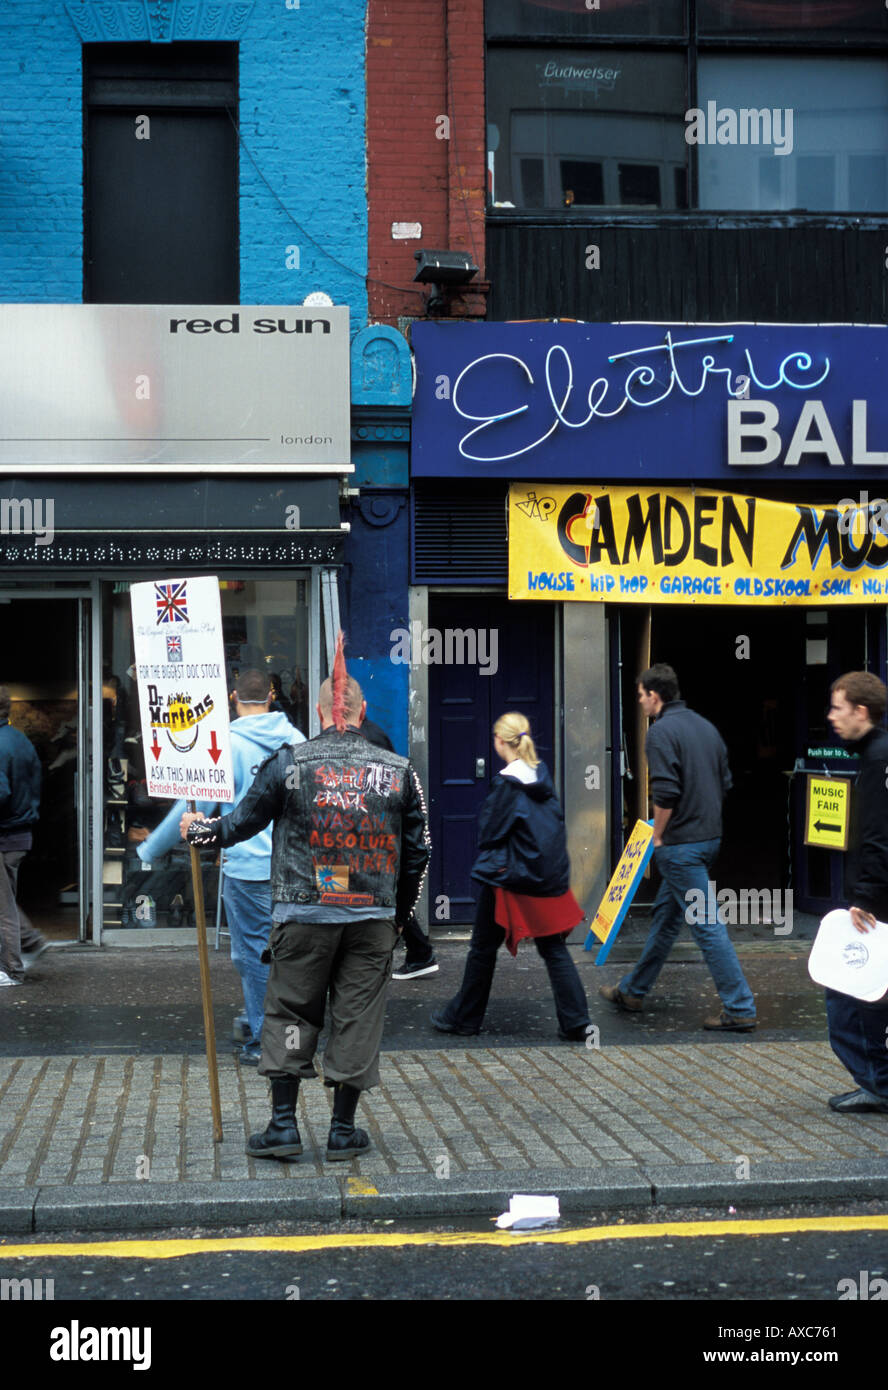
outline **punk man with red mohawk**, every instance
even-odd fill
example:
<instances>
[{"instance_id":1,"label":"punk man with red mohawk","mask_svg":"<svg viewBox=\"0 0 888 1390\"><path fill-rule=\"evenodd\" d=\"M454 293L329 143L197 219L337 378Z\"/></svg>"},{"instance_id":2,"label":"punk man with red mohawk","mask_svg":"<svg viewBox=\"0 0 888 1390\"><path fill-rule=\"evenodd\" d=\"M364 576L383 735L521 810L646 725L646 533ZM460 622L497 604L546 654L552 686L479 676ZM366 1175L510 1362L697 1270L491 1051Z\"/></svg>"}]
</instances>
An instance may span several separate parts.
<instances>
[{"instance_id":1,"label":"punk man with red mohawk","mask_svg":"<svg viewBox=\"0 0 888 1390\"><path fill-rule=\"evenodd\" d=\"M332 676L321 684L317 708L323 732L302 744L280 748L260 766L251 788L231 814L209 822L191 812L182 817L181 830L191 844L224 847L249 838L273 821L272 873L273 926L269 941L270 967L259 1070L271 1083L272 1120L264 1132L251 1135L245 1151L255 1158L293 1159L303 1152L295 1112L300 1081L315 1078L314 1057L329 1001L329 1034L323 1065L325 1083L333 1088L333 1113L325 1157L332 1162L358 1156L370 1146L366 1132L353 1124L360 1093L379 1083L378 1061L394 945L418 898L430 852L424 798L417 775L406 758L368 743L359 730L367 709L359 684L347 674L340 632Z\"/></svg>"}]
</instances>

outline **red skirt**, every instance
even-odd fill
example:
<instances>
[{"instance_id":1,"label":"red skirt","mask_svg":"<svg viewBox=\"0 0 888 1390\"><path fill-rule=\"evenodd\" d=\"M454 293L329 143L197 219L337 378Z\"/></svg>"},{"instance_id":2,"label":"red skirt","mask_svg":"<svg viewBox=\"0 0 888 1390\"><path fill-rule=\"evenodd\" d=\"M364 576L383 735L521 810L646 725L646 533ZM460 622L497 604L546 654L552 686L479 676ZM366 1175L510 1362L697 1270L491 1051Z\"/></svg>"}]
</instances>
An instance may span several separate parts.
<instances>
[{"instance_id":1,"label":"red skirt","mask_svg":"<svg viewBox=\"0 0 888 1390\"><path fill-rule=\"evenodd\" d=\"M495 891L494 921L506 931L506 945L511 955L516 956L519 941L526 937L538 937L567 932L584 920L583 912L571 891L555 897L539 897L516 893L497 887Z\"/></svg>"}]
</instances>

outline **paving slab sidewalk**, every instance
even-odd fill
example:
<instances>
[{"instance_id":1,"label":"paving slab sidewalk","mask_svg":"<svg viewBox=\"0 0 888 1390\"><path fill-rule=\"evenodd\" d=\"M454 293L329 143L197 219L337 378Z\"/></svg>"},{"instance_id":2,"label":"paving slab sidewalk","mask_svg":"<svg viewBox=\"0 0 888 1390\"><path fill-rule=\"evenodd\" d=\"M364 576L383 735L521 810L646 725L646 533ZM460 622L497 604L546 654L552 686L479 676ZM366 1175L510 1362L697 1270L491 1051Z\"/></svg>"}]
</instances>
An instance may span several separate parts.
<instances>
[{"instance_id":1,"label":"paving slab sidewalk","mask_svg":"<svg viewBox=\"0 0 888 1390\"><path fill-rule=\"evenodd\" d=\"M0 1235L20 1231L119 1230L279 1219L498 1214L514 1191L555 1192L566 1210L722 1201L736 1206L798 1198L888 1198L888 1115L839 1117L827 1109L827 1096L848 1088L848 1078L825 1042L762 1042L746 1039L712 1045L474 1047L387 1051L381 1057L381 1086L362 1100L358 1120L369 1130L374 1148L362 1159L332 1166L323 1159L330 1109L329 1091L319 1083L302 1085L298 1116L306 1153L296 1164L252 1160L244 1152L245 1137L266 1125L269 1115L266 1081L225 1055L219 1061L224 1140L213 1144L205 1057L197 1055L61 1055L0 1058Z\"/></svg>"}]
</instances>

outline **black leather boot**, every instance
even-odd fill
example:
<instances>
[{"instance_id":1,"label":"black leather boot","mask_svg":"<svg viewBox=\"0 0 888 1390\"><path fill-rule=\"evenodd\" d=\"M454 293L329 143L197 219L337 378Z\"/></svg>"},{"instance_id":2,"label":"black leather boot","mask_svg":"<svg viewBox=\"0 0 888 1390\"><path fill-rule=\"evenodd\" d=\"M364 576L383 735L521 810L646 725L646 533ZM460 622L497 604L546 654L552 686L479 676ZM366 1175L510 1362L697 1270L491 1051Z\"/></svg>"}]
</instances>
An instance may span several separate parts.
<instances>
[{"instance_id":1,"label":"black leather boot","mask_svg":"<svg viewBox=\"0 0 888 1390\"><path fill-rule=\"evenodd\" d=\"M285 1159L302 1155L303 1149L295 1115L295 1110L299 1087L299 1078L271 1078L272 1119L265 1131L251 1135L246 1146L246 1153L251 1157Z\"/></svg>"},{"instance_id":2,"label":"black leather boot","mask_svg":"<svg viewBox=\"0 0 888 1390\"><path fill-rule=\"evenodd\" d=\"M333 1113L329 1135L326 1156L328 1161L346 1160L358 1156L369 1149L370 1145L369 1135L363 1130L354 1126L354 1118L360 1093L358 1089L345 1083L337 1083L334 1087Z\"/></svg>"}]
</instances>

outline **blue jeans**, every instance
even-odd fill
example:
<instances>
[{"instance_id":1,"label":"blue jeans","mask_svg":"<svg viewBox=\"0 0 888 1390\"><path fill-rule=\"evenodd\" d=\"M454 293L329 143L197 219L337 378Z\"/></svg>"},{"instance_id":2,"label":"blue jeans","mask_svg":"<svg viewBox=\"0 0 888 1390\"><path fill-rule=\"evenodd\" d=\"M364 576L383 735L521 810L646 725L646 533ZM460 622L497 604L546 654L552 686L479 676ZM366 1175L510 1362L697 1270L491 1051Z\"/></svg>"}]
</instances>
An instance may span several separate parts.
<instances>
[{"instance_id":1,"label":"blue jeans","mask_svg":"<svg viewBox=\"0 0 888 1390\"><path fill-rule=\"evenodd\" d=\"M494 976L497 954L505 939L506 933L494 920L495 891L485 884L480 891L473 931L460 990L440 1011L447 1022L466 1028L480 1028L484 1017ZM567 933L534 938L534 944L546 967L553 994L559 1027L565 1032L588 1025L590 1021L586 996L579 974L566 945Z\"/></svg>"},{"instance_id":2,"label":"blue jeans","mask_svg":"<svg viewBox=\"0 0 888 1390\"><path fill-rule=\"evenodd\" d=\"M267 947L272 925L271 880L242 880L223 874L223 897L230 936L230 952L232 962L240 974L246 1013L251 1033L250 1043L260 1043L264 1014L264 1002L270 967L261 962L260 955Z\"/></svg>"},{"instance_id":3,"label":"blue jeans","mask_svg":"<svg viewBox=\"0 0 888 1390\"><path fill-rule=\"evenodd\" d=\"M639 963L620 981L619 988L625 994L643 998L654 984L687 917L690 930L704 957L725 1010L734 1016L754 1018L756 1014L755 1001L743 974L720 910L712 914L708 887L720 844L719 839L660 846L653 852L662 880L654 905L652 926ZM690 905L701 898L689 900L685 895L692 889L701 892L706 903L705 922L695 922L696 913L687 913Z\"/></svg>"},{"instance_id":4,"label":"blue jeans","mask_svg":"<svg viewBox=\"0 0 888 1390\"><path fill-rule=\"evenodd\" d=\"M884 999L870 1004L827 988L826 1000L829 1040L832 1050L849 1072L858 1086L888 1101L888 1004Z\"/></svg>"}]
</instances>

